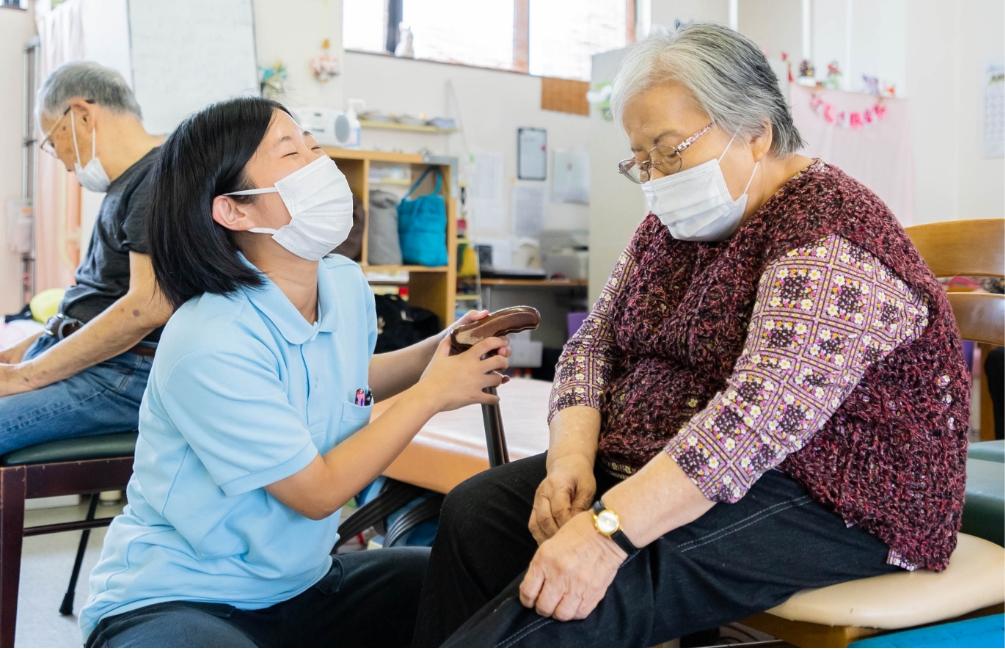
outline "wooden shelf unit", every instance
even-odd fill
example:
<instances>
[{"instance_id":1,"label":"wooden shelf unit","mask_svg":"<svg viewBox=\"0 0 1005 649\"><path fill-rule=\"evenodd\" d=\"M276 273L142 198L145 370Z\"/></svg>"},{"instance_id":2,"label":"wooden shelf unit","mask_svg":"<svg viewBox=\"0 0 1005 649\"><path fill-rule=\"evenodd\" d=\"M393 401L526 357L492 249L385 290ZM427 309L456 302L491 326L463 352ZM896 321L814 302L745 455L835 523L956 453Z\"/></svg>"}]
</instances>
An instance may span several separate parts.
<instances>
[{"instance_id":1,"label":"wooden shelf unit","mask_svg":"<svg viewBox=\"0 0 1005 649\"><path fill-rule=\"evenodd\" d=\"M458 129L442 129L434 126L426 125L421 125L405 124L397 122L377 122L364 120L360 120L360 124L362 128L405 131L441 134L450 134L459 132Z\"/></svg>"},{"instance_id":2,"label":"wooden shelf unit","mask_svg":"<svg viewBox=\"0 0 1005 649\"><path fill-rule=\"evenodd\" d=\"M366 226L364 230L360 265L364 272L391 273L408 272L409 304L435 312L445 328L454 322L456 285L457 226L457 198L450 193L454 184L453 171L456 166L456 160L440 157L430 160L419 154L412 154L324 147L324 151L333 159L346 177L353 194L362 200L367 213ZM384 163L407 164L412 166L412 176L416 178L429 167L439 167L443 177L442 189L447 211L447 224L446 241L449 263L443 267L430 267L409 265L393 266L369 266L367 258L369 231L369 192L372 186L368 179L371 162ZM429 193L435 188L435 174L431 174L416 191L417 196Z\"/></svg>"}]
</instances>

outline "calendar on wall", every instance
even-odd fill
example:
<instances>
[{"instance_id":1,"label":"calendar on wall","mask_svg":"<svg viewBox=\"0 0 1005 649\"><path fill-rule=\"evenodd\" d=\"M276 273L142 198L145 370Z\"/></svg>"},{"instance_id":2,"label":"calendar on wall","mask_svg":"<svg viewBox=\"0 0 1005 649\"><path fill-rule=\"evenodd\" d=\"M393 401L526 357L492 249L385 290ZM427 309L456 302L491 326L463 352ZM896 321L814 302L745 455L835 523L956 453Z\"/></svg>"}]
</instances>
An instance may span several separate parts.
<instances>
[{"instance_id":1,"label":"calendar on wall","mask_svg":"<svg viewBox=\"0 0 1005 649\"><path fill-rule=\"evenodd\" d=\"M984 157L989 158L1001 157L1005 156L1005 62L987 62L982 68L982 87L983 95L982 112L983 116L982 133L982 152Z\"/></svg>"}]
</instances>

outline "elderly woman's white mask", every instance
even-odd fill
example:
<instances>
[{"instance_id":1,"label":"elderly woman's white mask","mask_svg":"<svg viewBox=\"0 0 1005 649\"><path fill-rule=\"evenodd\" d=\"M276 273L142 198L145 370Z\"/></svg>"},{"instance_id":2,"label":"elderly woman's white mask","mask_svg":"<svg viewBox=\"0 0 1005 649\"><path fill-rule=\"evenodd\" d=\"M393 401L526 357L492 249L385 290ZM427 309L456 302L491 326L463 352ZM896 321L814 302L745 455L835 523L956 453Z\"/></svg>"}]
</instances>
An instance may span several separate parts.
<instances>
[{"instance_id":1,"label":"elderly woman's white mask","mask_svg":"<svg viewBox=\"0 0 1005 649\"><path fill-rule=\"evenodd\" d=\"M743 217L747 202L747 192L760 162L755 164L754 170L741 196L735 200L731 196L719 163L733 142L732 138L721 156L690 169L644 183L641 186L650 208L668 228L672 236L678 240L715 242L725 240L735 233Z\"/></svg>"}]
</instances>

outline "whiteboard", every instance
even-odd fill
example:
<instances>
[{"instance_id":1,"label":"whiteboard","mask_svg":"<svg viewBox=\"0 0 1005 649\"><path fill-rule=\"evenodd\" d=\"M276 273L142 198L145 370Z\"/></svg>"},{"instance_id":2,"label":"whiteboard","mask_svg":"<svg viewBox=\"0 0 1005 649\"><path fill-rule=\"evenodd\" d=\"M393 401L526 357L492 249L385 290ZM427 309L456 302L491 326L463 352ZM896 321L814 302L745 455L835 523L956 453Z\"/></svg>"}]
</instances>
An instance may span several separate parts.
<instances>
[{"instance_id":1,"label":"whiteboard","mask_svg":"<svg viewBox=\"0 0 1005 649\"><path fill-rule=\"evenodd\" d=\"M252 0L128 0L133 87L138 102L142 109L144 126L151 134L163 134L171 131L188 115L214 102L242 95L259 95Z\"/></svg>"}]
</instances>

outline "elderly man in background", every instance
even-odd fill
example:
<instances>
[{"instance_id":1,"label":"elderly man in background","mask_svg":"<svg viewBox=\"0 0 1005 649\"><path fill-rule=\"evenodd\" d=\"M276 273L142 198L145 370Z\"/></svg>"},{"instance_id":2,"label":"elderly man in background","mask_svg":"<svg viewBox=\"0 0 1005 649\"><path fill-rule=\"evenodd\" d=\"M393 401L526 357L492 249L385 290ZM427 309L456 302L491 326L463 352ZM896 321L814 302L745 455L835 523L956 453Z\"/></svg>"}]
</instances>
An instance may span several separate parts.
<instances>
[{"instance_id":1,"label":"elderly man in background","mask_svg":"<svg viewBox=\"0 0 1005 649\"><path fill-rule=\"evenodd\" d=\"M149 194L149 182L162 138L148 134L141 123L141 110L122 75L92 62L75 62L61 66L46 79L38 94L39 127L44 134L42 149L60 160L86 190L107 193L101 204L85 259L75 273L76 285L68 288L58 314L47 323L45 332L0 352L0 454L43 441L134 429L160 329L171 315L171 308L161 296L148 258L144 213Z\"/></svg>"}]
</instances>

